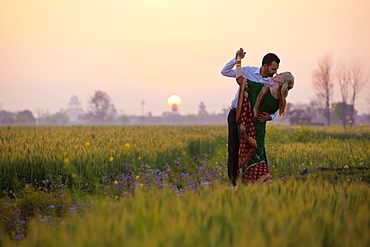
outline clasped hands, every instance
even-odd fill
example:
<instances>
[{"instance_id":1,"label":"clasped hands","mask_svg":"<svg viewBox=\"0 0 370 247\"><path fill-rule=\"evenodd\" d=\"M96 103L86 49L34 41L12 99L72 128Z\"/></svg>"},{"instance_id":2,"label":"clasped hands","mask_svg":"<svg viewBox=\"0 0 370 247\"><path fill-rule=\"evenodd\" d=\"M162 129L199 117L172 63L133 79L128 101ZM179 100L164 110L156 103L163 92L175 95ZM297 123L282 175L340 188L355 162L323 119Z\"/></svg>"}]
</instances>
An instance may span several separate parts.
<instances>
[{"instance_id":1,"label":"clasped hands","mask_svg":"<svg viewBox=\"0 0 370 247\"><path fill-rule=\"evenodd\" d=\"M236 60L240 60L244 58L246 53L247 52L244 52L243 48L240 48L236 53L236 57L235 55Z\"/></svg>"},{"instance_id":2,"label":"clasped hands","mask_svg":"<svg viewBox=\"0 0 370 247\"><path fill-rule=\"evenodd\" d=\"M257 118L258 121L263 122L269 121L273 119L272 118L269 113L265 112L258 111Z\"/></svg>"}]
</instances>

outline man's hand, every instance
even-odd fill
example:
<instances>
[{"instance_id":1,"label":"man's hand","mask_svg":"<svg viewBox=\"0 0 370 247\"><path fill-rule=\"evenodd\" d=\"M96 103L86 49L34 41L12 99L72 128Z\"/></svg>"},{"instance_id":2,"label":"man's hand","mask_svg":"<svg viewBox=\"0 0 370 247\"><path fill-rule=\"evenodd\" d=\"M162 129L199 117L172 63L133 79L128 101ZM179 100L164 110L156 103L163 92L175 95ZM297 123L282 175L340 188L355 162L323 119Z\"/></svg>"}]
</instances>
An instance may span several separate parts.
<instances>
[{"instance_id":1,"label":"man's hand","mask_svg":"<svg viewBox=\"0 0 370 247\"><path fill-rule=\"evenodd\" d=\"M269 121L272 120L272 117L270 116L271 115L265 112L258 112L257 119L258 121L263 122Z\"/></svg>"},{"instance_id":2,"label":"man's hand","mask_svg":"<svg viewBox=\"0 0 370 247\"><path fill-rule=\"evenodd\" d=\"M243 59L245 56L246 52L244 52L243 48L240 48L236 53L236 57L234 57L238 60Z\"/></svg>"}]
</instances>

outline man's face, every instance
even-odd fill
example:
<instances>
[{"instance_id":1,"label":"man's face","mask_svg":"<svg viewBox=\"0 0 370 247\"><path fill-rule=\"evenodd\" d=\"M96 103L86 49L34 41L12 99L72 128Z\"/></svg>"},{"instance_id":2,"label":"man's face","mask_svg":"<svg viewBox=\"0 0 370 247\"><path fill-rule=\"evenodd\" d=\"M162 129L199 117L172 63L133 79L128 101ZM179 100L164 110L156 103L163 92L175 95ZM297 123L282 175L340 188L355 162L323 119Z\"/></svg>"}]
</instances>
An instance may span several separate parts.
<instances>
[{"instance_id":1,"label":"man's face","mask_svg":"<svg viewBox=\"0 0 370 247\"><path fill-rule=\"evenodd\" d=\"M268 76L271 77L275 74L276 74L278 69L279 69L279 64L274 61L273 61L270 66L267 67Z\"/></svg>"}]
</instances>

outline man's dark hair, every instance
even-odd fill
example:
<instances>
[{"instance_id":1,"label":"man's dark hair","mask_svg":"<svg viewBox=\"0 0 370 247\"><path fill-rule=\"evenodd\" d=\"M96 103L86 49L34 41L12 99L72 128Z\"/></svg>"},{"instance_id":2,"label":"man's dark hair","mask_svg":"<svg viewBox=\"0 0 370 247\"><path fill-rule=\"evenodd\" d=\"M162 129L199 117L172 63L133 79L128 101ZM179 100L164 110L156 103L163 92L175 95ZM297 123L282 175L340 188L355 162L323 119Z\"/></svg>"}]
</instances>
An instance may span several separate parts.
<instances>
[{"instance_id":1,"label":"man's dark hair","mask_svg":"<svg viewBox=\"0 0 370 247\"><path fill-rule=\"evenodd\" d=\"M262 67L265 63L266 64L269 66L271 65L273 61L274 61L279 64L280 63L280 59L279 58L276 54L272 53L270 53L266 54L263 58L262 63Z\"/></svg>"}]
</instances>

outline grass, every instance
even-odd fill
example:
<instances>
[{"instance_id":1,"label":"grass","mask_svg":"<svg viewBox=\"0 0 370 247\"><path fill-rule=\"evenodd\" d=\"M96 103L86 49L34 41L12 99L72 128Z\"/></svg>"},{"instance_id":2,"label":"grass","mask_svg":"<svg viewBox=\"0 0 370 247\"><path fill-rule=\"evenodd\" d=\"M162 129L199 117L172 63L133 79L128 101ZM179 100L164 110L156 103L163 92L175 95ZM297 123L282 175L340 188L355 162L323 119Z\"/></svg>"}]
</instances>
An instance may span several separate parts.
<instances>
[{"instance_id":1,"label":"grass","mask_svg":"<svg viewBox=\"0 0 370 247\"><path fill-rule=\"evenodd\" d=\"M369 191L370 175L368 170L370 126L342 127L287 127L268 125L266 146L273 183L269 185L240 185L237 190L231 189L227 179L226 161L227 153L227 126L138 126L120 127L116 126L86 127L0 127L0 180L3 193L0 197L0 218L2 229L0 236L0 246L167 246L369 246ZM344 168L340 171L319 172L319 167ZM304 169L306 175L299 175Z\"/></svg>"}]
</instances>

